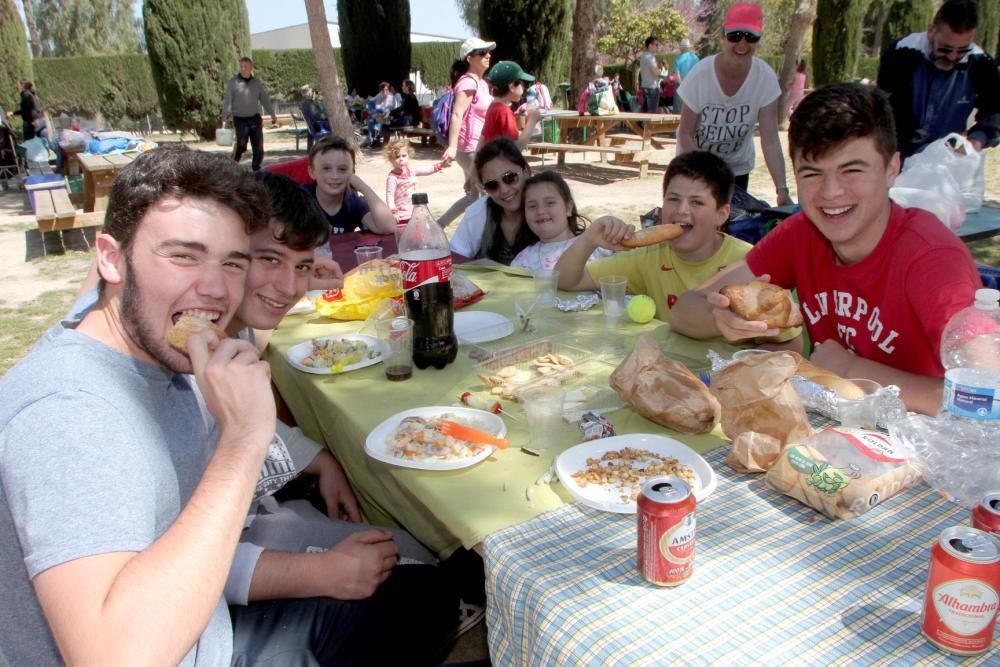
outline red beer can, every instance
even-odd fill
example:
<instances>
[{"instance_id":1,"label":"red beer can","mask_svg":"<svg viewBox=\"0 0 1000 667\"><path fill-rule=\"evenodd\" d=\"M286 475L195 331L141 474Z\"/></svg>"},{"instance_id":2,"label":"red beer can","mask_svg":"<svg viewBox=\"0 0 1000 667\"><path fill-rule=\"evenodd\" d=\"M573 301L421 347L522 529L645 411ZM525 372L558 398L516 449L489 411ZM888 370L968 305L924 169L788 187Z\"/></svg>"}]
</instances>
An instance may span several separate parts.
<instances>
[{"instance_id":1,"label":"red beer can","mask_svg":"<svg viewBox=\"0 0 1000 667\"><path fill-rule=\"evenodd\" d=\"M975 506L972 511L972 527L981 530L992 533L996 536L1000 537L1000 491L991 491L986 494L978 505Z\"/></svg>"},{"instance_id":2,"label":"red beer can","mask_svg":"<svg viewBox=\"0 0 1000 667\"><path fill-rule=\"evenodd\" d=\"M660 476L648 480L643 486L637 502L637 551L638 569L647 581L660 586L677 586L686 581L693 574L696 529L695 510L696 502L690 486L679 478L672 476Z\"/></svg>"},{"instance_id":3,"label":"red beer can","mask_svg":"<svg viewBox=\"0 0 1000 667\"><path fill-rule=\"evenodd\" d=\"M1000 542L987 533L970 527L956 526L944 530L932 548L930 564L921 621L921 631L928 640L946 652L962 655L975 655L985 652L992 643L1000 596Z\"/></svg>"}]
</instances>

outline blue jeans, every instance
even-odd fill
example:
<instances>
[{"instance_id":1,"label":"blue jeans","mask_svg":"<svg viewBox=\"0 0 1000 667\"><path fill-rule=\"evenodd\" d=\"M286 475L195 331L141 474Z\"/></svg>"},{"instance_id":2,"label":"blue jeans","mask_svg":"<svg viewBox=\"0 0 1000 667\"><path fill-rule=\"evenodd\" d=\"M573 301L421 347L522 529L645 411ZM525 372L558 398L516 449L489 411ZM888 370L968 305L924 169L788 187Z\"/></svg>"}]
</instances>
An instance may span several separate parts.
<instances>
[{"instance_id":1,"label":"blue jeans","mask_svg":"<svg viewBox=\"0 0 1000 667\"><path fill-rule=\"evenodd\" d=\"M656 113L659 105L660 90L658 86L653 88L643 88L643 98L642 112L647 113Z\"/></svg>"}]
</instances>

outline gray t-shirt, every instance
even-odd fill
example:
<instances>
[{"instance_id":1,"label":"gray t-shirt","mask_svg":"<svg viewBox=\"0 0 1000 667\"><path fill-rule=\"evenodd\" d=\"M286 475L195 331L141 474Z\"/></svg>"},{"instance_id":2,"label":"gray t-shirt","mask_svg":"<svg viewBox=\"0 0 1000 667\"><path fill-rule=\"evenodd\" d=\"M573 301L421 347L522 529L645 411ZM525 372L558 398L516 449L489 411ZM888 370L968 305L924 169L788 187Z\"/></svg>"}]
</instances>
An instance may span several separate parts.
<instances>
[{"instance_id":1,"label":"gray t-shirt","mask_svg":"<svg viewBox=\"0 0 1000 667\"><path fill-rule=\"evenodd\" d=\"M30 579L49 568L79 558L114 552L138 552L150 546L174 522L201 478L212 452L194 394L185 377L144 363L120 353L62 323L50 329L31 352L0 381L0 582L0 654L13 665L62 663L33 590ZM229 665L232 651L232 629L227 609L221 596L207 627L181 664L202 666Z\"/></svg>"},{"instance_id":2,"label":"gray t-shirt","mask_svg":"<svg viewBox=\"0 0 1000 667\"><path fill-rule=\"evenodd\" d=\"M640 74L640 88L659 88L659 81L657 62L654 54L647 50L642 53L639 58ZM649 71L655 67L657 70L656 76Z\"/></svg>"}]
</instances>

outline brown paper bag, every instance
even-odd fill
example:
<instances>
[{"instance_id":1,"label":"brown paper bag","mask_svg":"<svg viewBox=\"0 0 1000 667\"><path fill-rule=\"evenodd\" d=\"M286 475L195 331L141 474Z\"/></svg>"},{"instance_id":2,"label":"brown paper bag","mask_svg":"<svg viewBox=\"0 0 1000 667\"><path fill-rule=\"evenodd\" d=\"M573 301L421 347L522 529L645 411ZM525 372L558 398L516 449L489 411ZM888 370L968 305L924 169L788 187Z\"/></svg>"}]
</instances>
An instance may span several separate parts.
<instances>
[{"instance_id":1,"label":"brown paper bag","mask_svg":"<svg viewBox=\"0 0 1000 667\"><path fill-rule=\"evenodd\" d=\"M720 409L719 403L704 384L681 363L664 355L655 340L647 333L638 339L632 352L611 375L610 384L620 397L647 419L684 433L695 434L705 433L713 429L719 417Z\"/></svg>"},{"instance_id":2,"label":"brown paper bag","mask_svg":"<svg viewBox=\"0 0 1000 667\"><path fill-rule=\"evenodd\" d=\"M771 436L781 443L800 442L812 433L803 405L790 380L798 365L798 360L792 354L777 353L753 355L733 364L714 376L712 383L712 392L718 399L722 407L721 423L724 432L734 442L742 432L750 431Z\"/></svg>"},{"instance_id":3,"label":"brown paper bag","mask_svg":"<svg viewBox=\"0 0 1000 667\"><path fill-rule=\"evenodd\" d=\"M745 473L752 473L767 472L781 452L782 444L778 439L768 435L751 431L744 431L733 441L731 450L727 457L726 462L729 466L738 472Z\"/></svg>"}]
</instances>

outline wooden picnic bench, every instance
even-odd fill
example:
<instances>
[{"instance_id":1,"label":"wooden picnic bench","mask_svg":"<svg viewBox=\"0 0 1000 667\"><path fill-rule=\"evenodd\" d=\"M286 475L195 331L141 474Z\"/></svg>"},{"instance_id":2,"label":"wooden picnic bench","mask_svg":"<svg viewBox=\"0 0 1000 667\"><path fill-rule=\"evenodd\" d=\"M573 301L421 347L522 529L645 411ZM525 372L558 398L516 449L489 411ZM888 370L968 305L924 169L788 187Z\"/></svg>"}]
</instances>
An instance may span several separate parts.
<instances>
[{"instance_id":1,"label":"wooden picnic bench","mask_svg":"<svg viewBox=\"0 0 1000 667\"><path fill-rule=\"evenodd\" d=\"M122 169L133 161L138 153L112 153L104 155L82 155L78 157L84 178L84 212L91 212L106 209L111 185L117 175Z\"/></svg>"},{"instance_id":2,"label":"wooden picnic bench","mask_svg":"<svg viewBox=\"0 0 1000 667\"><path fill-rule=\"evenodd\" d=\"M437 139L435 131L429 128L412 126L403 126L405 127L392 128L392 131L400 134L408 138L416 137L420 139L422 145L433 145L437 143Z\"/></svg>"},{"instance_id":3,"label":"wooden picnic bench","mask_svg":"<svg viewBox=\"0 0 1000 667\"><path fill-rule=\"evenodd\" d=\"M51 188L51 184L47 183L36 189L29 185L29 194L34 211L39 232L43 235L53 232L60 233L69 230L103 226L105 211L101 210L87 213L77 210L71 201L65 187ZM41 245L43 254L47 254L47 246L43 241ZM87 236L83 235L84 241L87 242Z\"/></svg>"},{"instance_id":4,"label":"wooden picnic bench","mask_svg":"<svg viewBox=\"0 0 1000 667\"><path fill-rule=\"evenodd\" d=\"M612 155L615 163L625 163L648 160L650 152L623 145L614 145L608 146L584 144L556 144L544 142L534 142L526 145L531 155L539 155L549 153L557 153L557 165L565 164L565 153L583 153L592 152L599 153L603 156Z\"/></svg>"}]
</instances>

